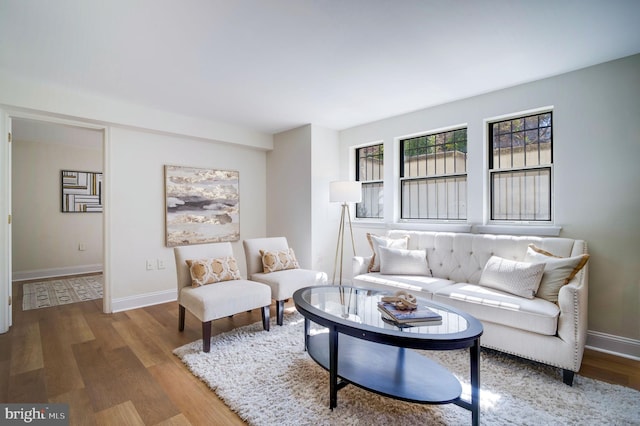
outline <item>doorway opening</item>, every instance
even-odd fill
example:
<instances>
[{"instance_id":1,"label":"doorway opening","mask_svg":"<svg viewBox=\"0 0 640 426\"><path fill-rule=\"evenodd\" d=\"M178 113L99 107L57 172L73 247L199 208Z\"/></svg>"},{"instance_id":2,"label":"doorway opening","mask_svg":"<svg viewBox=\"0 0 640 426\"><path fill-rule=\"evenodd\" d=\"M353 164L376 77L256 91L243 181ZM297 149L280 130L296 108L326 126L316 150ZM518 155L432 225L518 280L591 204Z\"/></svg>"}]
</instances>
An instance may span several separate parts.
<instances>
[{"instance_id":1,"label":"doorway opening","mask_svg":"<svg viewBox=\"0 0 640 426\"><path fill-rule=\"evenodd\" d=\"M62 170L70 170L104 174L106 128L80 123L10 115L10 128L12 136L11 157L11 256L12 282L104 273L105 246L104 235L105 220L103 212L63 212ZM109 305L103 300L104 312ZM15 304L13 309L23 309ZM100 201L104 203L103 192ZM11 283L13 289L19 288Z\"/></svg>"}]
</instances>

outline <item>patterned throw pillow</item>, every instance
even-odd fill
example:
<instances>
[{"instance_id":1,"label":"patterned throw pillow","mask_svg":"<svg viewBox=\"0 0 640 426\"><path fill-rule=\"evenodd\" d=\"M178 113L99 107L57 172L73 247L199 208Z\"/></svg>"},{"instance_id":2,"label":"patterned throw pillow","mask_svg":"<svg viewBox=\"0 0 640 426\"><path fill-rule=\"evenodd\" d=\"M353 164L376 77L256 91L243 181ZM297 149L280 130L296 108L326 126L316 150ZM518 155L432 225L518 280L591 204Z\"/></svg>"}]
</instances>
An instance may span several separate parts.
<instances>
[{"instance_id":1,"label":"patterned throw pillow","mask_svg":"<svg viewBox=\"0 0 640 426\"><path fill-rule=\"evenodd\" d=\"M237 263L234 257L223 257L221 258L186 260L192 280L192 286L197 287L205 285L224 281L237 280L241 279L240 273L238 269Z\"/></svg>"},{"instance_id":2,"label":"patterned throw pillow","mask_svg":"<svg viewBox=\"0 0 640 426\"><path fill-rule=\"evenodd\" d=\"M569 282L586 264L589 259L589 255L585 254L573 257L566 258L560 257L539 248L533 244L529 244L524 260L528 262L539 262L545 265L544 273L538 290L536 296L552 302L557 302L560 288Z\"/></svg>"},{"instance_id":3,"label":"patterned throw pillow","mask_svg":"<svg viewBox=\"0 0 640 426\"><path fill-rule=\"evenodd\" d=\"M479 285L496 289L530 299L533 299L540 284L544 270L544 264L536 263L519 262L502 258L496 256L492 256L485 265L479 281Z\"/></svg>"},{"instance_id":4,"label":"patterned throw pillow","mask_svg":"<svg viewBox=\"0 0 640 426\"><path fill-rule=\"evenodd\" d=\"M379 247L383 247L401 249L407 249L409 238L409 236L405 236L397 239L392 239L385 236L378 236L373 234L367 233L367 238L371 247L373 254L368 267L368 272L380 272L380 258Z\"/></svg>"},{"instance_id":5,"label":"patterned throw pillow","mask_svg":"<svg viewBox=\"0 0 640 426\"><path fill-rule=\"evenodd\" d=\"M291 269L296 269L300 268L294 252L292 248L287 249L289 250L277 250L273 251L259 250L262 257L263 268L263 272L267 273Z\"/></svg>"}]
</instances>

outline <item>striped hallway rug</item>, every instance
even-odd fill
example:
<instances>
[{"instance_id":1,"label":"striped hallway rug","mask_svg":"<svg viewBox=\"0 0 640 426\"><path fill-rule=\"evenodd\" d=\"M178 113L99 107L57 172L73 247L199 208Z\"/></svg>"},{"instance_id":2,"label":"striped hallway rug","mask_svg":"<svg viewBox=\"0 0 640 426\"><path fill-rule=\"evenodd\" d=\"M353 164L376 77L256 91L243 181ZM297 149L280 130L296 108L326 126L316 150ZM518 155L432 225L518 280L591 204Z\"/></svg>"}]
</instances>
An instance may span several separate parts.
<instances>
[{"instance_id":1,"label":"striped hallway rug","mask_svg":"<svg viewBox=\"0 0 640 426\"><path fill-rule=\"evenodd\" d=\"M23 284L23 311L72 303L103 298L103 275L99 275L72 277L67 278L27 283Z\"/></svg>"}]
</instances>

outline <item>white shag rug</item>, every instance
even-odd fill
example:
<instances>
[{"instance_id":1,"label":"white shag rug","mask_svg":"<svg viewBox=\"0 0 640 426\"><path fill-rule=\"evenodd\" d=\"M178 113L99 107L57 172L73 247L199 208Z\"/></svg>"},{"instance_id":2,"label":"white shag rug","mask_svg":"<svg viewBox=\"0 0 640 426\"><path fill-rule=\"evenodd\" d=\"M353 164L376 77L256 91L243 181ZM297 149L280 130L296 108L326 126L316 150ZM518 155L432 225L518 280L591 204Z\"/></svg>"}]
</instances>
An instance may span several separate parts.
<instances>
[{"instance_id":1,"label":"white shag rug","mask_svg":"<svg viewBox=\"0 0 640 426\"><path fill-rule=\"evenodd\" d=\"M316 364L303 349L303 317L295 312L285 314L284 326L273 325L270 332L264 332L260 322L212 337L211 353L203 353L201 339L173 350L194 375L204 381L230 408L250 425L418 425L458 425L471 423L471 412L455 405L423 405L394 400L349 385L338 392L338 406L333 411L329 409L329 373ZM640 392L629 388L613 385L576 375L573 388L562 383L560 370L496 352L483 349L481 353L481 425L640 425ZM464 396L470 398L468 351L422 352L451 370L462 383Z\"/></svg>"},{"instance_id":2,"label":"white shag rug","mask_svg":"<svg viewBox=\"0 0 640 426\"><path fill-rule=\"evenodd\" d=\"M51 280L39 282L26 283L22 285L23 291L23 311L28 310L55 306L103 298L103 275L99 275L82 276Z\"/></svg>"}]
</instances>

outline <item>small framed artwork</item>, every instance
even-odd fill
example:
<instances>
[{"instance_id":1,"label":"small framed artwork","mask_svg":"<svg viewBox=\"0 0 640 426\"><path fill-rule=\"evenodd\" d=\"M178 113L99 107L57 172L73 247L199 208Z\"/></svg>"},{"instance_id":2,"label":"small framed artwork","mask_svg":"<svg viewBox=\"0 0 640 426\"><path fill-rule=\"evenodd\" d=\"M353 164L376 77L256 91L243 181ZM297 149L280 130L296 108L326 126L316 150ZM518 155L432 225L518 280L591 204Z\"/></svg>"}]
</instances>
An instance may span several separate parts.
<instances>
[{"instance_id":1,"label":"small framed artwork","mask_svg":"<svg viewBox=\"0 0 640 426\"><path fill-rule=\"evenodd\" d=\"M240 237L239 210L239 171L207 169L165 165L166 237L166 246L171 247L215 242L238 241Z\"/></svg>"},{"instance_id":2,"label":"small framed artwork","mask_svg":"<svg viewBox=\"0 0 640 426\"><path fill-rule=\"evenodd\" d=\"M103 210L102 197L102 173L96 172L61 170L61 211L64 213L101 213Z\"/></svg>"}]
</instances>

